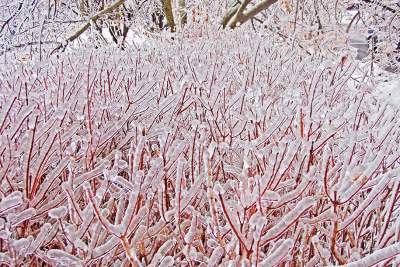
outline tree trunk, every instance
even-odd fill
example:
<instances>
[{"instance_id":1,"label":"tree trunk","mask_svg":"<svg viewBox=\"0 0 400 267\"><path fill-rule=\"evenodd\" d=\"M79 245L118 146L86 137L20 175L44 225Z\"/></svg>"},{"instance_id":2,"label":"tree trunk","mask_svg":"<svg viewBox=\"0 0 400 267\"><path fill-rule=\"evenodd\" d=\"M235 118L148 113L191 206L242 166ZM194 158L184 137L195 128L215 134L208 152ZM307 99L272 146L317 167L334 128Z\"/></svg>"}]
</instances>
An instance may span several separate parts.
<instances>
[{"instance_id":1,"label":"tree trunk","mask_svg":"<svg viewBox=\"0 0 400 267\"><path fill-rule=\"evenodd\" d=\"M80 0L79 5L80 15L82 16L86 16L88 15L89 5L88 1L86 0Z\"/></svg>"},{"instance_id":2,"label":"tree trunk","mask_svg":"<svg viewBox=\"0 0 400 267\"><path fill-rule=\"evenodd\" d=\"M180 21L181 27L185 27L183 26L187 23L187 19L186 6L185 0L178 0L179 9Z\"/></svg>"},{"instance_id":3,"label":"tree trunk","mask_svg":"<svg viewBox=\"0 0 400 267\"><path fill-rule=\"evenodd\" d=\"M277 0L263 0L254 5L255 6L250 7L248 11L245 11L251 0L243 0L242 2L238 2L233 5L225 14L221 22L224 28L227 27L231 28L235 28L251 19L261 12L267 9L272 5L279 1Z\"/></svg>"},{"instance_id":4,"label":"tree trunk","mask_svg":"<svg viewBox=\"0 0 400 267\"><path fill-rule=\"evenodd\" d=\"M163 11L167 20L168 25L170 28L171 32L174 32L175 30L175 25L173 13L172 8L172 4L171 0L161 0L163 9Z\"/></svg>"}]
</instances>

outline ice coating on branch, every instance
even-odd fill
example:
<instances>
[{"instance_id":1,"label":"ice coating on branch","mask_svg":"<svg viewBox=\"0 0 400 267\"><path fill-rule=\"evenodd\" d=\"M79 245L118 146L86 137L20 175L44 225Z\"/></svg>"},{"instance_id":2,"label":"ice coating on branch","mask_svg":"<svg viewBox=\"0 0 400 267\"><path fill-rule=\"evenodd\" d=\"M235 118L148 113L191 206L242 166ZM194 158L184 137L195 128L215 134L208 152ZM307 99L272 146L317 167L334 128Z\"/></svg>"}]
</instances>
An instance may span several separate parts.
<instances>
[{"instance_id":1,"label":"ice coating on branch","mask_svg":"<svg viewBox=\"0 0 400 267\"><path fill-rule=\"evenodd\" d=\"M12 246L15 248L19 255L24 256L25 258L26 253L26 249L27 249L34 239L32 236L28 236L27 238L23 238L16 240L15 239L12 243Z\"/></svg>"},{"instance_id":2,"label":"ice coating on branch","mask_svg":"<svg viewBox=\"0 0 400 267\"><path fill-rule=\"evenodd\" d=\"M318 254L316 255L309 260L305 265L305 267L311 267L318 266L318 265L320 258Z\"/></svg>"},{"instance_id":3,"label":"ice coating on branch","mask_svg":"<svg viewBox=\"0 0 400 267\"><path fill-rule=\"evenodd\" d=\"M109 253L112 249L114 247L120 242L118 238L115 236L110 237L105 243L97 247L93 250L93 257L96 258L102 255Z\"/></svg>"},{"instance_id":4,"label":"ice coating on branch","mask_svg":"<svg viewBox=\"0 0 400 267\"><path fill-rule=\"evenodd\" d=\"M83 266L80 260L76 257L62 250L56 249L52 249L48 251L47 254L48 257L53 259L57 262L64 265L75 266Z\"/></svg>"},{"instance_id":5,"label":"ice coating on branch","mask_svg":"<svg viewBox=\"0 0 400 267\"><path fill-rule=\"evenodd\" d=\"M348 177L348 179L352 179L353 180L351 184L350 185L346 185L346 188L340 189L339 188L339 192L344 192L340 194L340 198L342 202L346 202L360 190L364 184L366 179L366 177L361 175L359 175L355 177Z\"/></svg>"},{"instance_id":6,"label":"ice coating on branch","mask_svg":"<svg viewBox=\"0 0 400 267\"><path fill-rule=\"evenodd\" d=\"M0 263L3 264L10 266L11 266L13 261L12 261L11 257L10 257L5 253L0 253Z\"/></svg>"},{"instance_id":7,"label":"ice coating on branch","mask_svg":"<svg viewBox=\"0 0 400 267\"><path fill-rule=\"evenodd\" d=\"M47 223L41 227L39 234L35 237L35 239L28 248L27 253L28 254L35 252L35 250L41 247L46 238L49 233L51 228L51 224Z\"/></svg>"},{"instance_id":8,"label":"ice coating on branch","mask_svg":"<svg viewBox=\"0 0 400 267\"><path fill-rule=\"evenodd\" d=\"M335 221L337 219L337 215L330 209L328 209L317 216L311 219L305 218L301 220L303 222L307 224L313 224L324 221L329 220Z\"/></svg>"},{"instance_id":9,"label":"ice coating on branch","mask_svg":"<svg viewBox=\"0 0 400 267\"><path fill-rule=\"evenodd\" d=\"M263 200L274 201L279 201L281 197L277 192L269 190L266 190L264 195L263 196Z\"/></svg>"},{"instance_id":10,"label":"ice coating on branch","mask_svg":"<svg viewBox=\"0 0 400 267\"><path fill-rule=\"evenodd\" d=\"M74 242L74 246L79 249L85 252L89 251L88 250L88 247L85 242L84 242L80 239L76 239Z\"/></svg>"},{"instance_id":11,"label":"ice coating on branch","mask_svg":"<svg viewBox=\"0 0 400 267\"><path fill-rule=\"evenodd\" d=\"M297 185L295 189L284 195L279 197L277 202L273 205L276 207L279 207L285 203L286 203L300 196L301 194L310 183L310 180L306 179L305 179L298 185Z\"/></svg>"},{"instance_id":12,"label":"ice coating on branch","mask_svg":"<svg viewBox=\"0 0 400 267\"><path fill-rule=\"evenodd\" d=\"M23 222L27 220L36 215L36 209L32 208L29 208L17 214L9 214L7 217L7 221L9 221L13 227L14 227Z\"/></svg>"},{"instance_id":13,"label":"ice coating on branch","mask_svg":"<svg viewBox=\"0 0 400 267\"><path fill-rule=\"evenodd\" d=\"M396 256L400 254L400 242L398 242L386 247L378 250L354 262L349 263L341 266L350 267L359 267L372 266L391 258Z\"/></svg>"},{"instance_id":14,"label":"ice coating on branch","mask_svg":"<svg viewBox=\"0 0 400 267\"><path fill-rule=\"evenodd\" d=\"M161 261L160 266L164 266L169 267L174 265L174 261L175 262L173 257L171 256L166 256L168 257L163 257L165 258Z\"/></svg>"},{"instance_id":15,"label":"ice coating on branch","mask_svg":"<svg viewBox=\"0 0 400 267\"><path fill-rule=\"evenodd\" d=\"M129 191L131 191L135 190L135 188L133 184L123 177L118 175L111 177L111 181L125 189Z\"/></svg>"},{"instance_id":16,"label":"ice coating on branch","mask_svg":"<svg viewBox=\"0 0 400 267\"><path fill-rule=\"evenodd\" d=\"M218 246L218 242L212 239L209 239L207 242L207 246L209 246L209 247L214 249L215 248Z\"/></svg>"},{"instance_id":17,"label":"ice coating on branch","mask_svg":"<svg viewBox=\"0 0 400 267\"><path fill-rule=\"evenodd\" d=\"M69 160L68 158L65 158L59 162L58 166L51 171L47 176L44 182L35 196L35 197L32 202L33 206L37 205L40 201L43 201L43 198L50 186L58 179L57 177L62 173L63 169L67 167Z\"/></svg>"},{"instance_id":18,"label":"ice coating on branch","mask_svg":"<svg viewBox=\"0 0 400 267\"><path fill-rule=\"evenodd\" d=\"M94 169L90 171L86 172L79 176L75 178L73 184L73 188L76 188L80 186L84 183L92 179L101 175L106 168L106 162L102 162Z\"/></svg>"},{"instance_id":19,"label":"ice coating on branch","mask_svg":"<svg viewBox=\"0 0 400 267\"><path fill-rule=\"evenodd\" d=\"M224 187L223 189L222 185L218 182L214 184L214 192L217 194L221 194L222 196L225 192Z\"/></svg>"},{"instance_id":20,"label":"ice coating on branch","mask_svg":"<svg viewBox=\"0 0 400 267\"><path fill-rule=\"evenodd\" d=\"M218 247L214 249L209 259L208 263L208 267L211 267L218 266L220 261L224 254L224 251L222 247Z\"/></svg>"},{"instance_id":21,"label":"ice coating on branch","mask_svg":"<svg viewBox=\"0 0 400 267\"><path fill-rule=\"evenodd\" d=\"M330 253L328 249L322 246L320 239L319 240L318 236L313 236L311 239L311 241L318 251L320 257L325 260L329 259L330 255Z\"/></svg>"},{"instance_id":22,"label":"ice coating on branch","mask_svg":"<svg viewBox=\"0 0 400 267\"><path fill-rule=\"evenodd\" d=\"M191 223L188 231L186 235L185 236L185 240L187 243L191 243L193 240L195 236L197 228L197 216L193 216L192 220L191 218Z\"/></svg>"},{"instance_id":23,"label":"ice coating on branch","mask_svg":"<svg viewBox=\"0 0 400 267\"><path fill-rule=\"evenodd\" d=\"M168 240L158 249L157 253L158 253L163 256L164 256L172 249L175 244L176 243L172 240Z\"/></svg>"},{"instance_id":24,"label":"ice coating on branch","mask_svg":"<svg viewBox=\"0 0 400 267\"><path fill-rule=\"evenodd\" d=\"M342 229L344 228L354 221L357 216L363 212L367 207L369 205L374 201L380 192L384 189L387 184L390 178L386 175L383 176L378 185L377 184L362 202L361 202L355 211L340 224L340 228Z\"/></svg>"},{"instance_id":25,"label":"ice coating on branch","mask_svg":"<svg viewBox=\"0 0 400 267\"><path fill-rule=\"evenodd\" d=\"M68 210L65 206L62 206L58 208L55 208L49 211L49 215L50 217L55 219L59 219L66 215Z\"/></svg>"},{"instance_id":26,"label":"ice coating on branch","mask_svg":"<svg viewBox=\"0 0 400 267\"><path fill-rule=\"evenodd\" d=\"M22 204L22 193L20 192L13 192L1 200L0 205L0 215L1 215L7 212L12 209L16 208L20 205Z\"/></svg>"},{"instance_id":27,"label":"ice coating on branch","mask_svg":"<svg viewBox=\"0 0 400 267\"><path fill-rule=\"evenodd\" d=\"M311 197L306 197L299 201L295 207L282 218L270 229L267 232L262 238L263 242L279 237L287 228L291 226L292 223L299 219L299 218L303 213L309 209L315 204L315 200Z\"/></svg>"},{"instance_id":28,"label":"ice coating on branch","mask_svg":"<svg viewBox=\"0 0 400 267\"><path fill-rule=\"evenodd\" d=\"M290 249L293 247L294 243L292 239L286 239L281 242L277 243L272 249L272 253L265 258L261 263L260 261L260 266L265 266L265 267L269 266L273 266L279 264L287 255Z\"/></svg>"}]
</instances>

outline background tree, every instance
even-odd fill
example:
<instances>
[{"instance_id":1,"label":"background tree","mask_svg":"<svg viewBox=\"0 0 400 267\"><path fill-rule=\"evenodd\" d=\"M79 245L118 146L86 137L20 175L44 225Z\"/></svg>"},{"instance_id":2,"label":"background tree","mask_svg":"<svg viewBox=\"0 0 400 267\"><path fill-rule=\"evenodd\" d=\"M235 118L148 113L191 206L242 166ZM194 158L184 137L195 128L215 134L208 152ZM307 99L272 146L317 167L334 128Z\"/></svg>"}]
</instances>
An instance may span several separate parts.
<instances>
[{"instance_id":1,"label":"background tree","mask_svg":"<svg viewBox=\"0 0 400 267\"><path fill-rule=\"evenodd\" d=\"M99 47L113 43L123 48L132 41L132 36L138 35L139 37L161 35L164 29L181 32L182 26L186 24L189 16L191 23L186 31L196 31L200 29L192 23L201 17L206 18L199 24L216 26L219 22L225 28L245 27L250 31L257 31L264 34L286 39L290 43L303 48L308 47L307 53L330 55L348 54L355 56L349 45L352 37L359 35L366 39L368 30L373 31L380 43L371 51L371 61L396 67L397 61L393 60L398 52L397 47L399 43L399 5L393 1L362 1L350 0L346 1L280 0L266 0L258 1L252 0L234 1L228 6L226 1L140 0L79 0L57 1L33 1L31 5L24 1L19 2L7 0L6 4L1 7L2 24L0 29L2 44L2 54L18 50L20 55L38 55L42 58L51 52L72 45L77 38L81 45ZM348 7L357 6L357 12L350 18Z\"/></svg>"}]
</instances>

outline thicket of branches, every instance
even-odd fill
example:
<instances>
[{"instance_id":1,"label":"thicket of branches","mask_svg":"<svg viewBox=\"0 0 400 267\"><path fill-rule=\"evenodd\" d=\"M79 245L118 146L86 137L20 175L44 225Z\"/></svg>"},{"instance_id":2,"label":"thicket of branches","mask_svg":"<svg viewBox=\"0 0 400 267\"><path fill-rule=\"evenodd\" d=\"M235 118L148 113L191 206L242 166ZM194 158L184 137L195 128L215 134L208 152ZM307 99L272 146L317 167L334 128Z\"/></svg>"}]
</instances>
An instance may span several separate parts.
<instances>
[{"instance_id":1,"label":"thicket of branches","mask_svg":"<svg viewBox=\"0 0 400 267\"><path fill-rule=\"evenodd\" d=\"M0 86L0 264L12 266L30 265L37 266L216 266L220 264L232 266L320 266L333 265L360 266L397 266L400 251L399 204L400 193L399 166L399 111L379 102L370 94L373 84L367 76L357 77L358 66L348 61L325 61L315 69L315 58L309 57L306 51L265 42L264 38L240 28L234 32L218 32L211 28L200 37L191 37L191 42L171 41L166 45L121 52L97 50L67 52L43 64L19 66L1 73Z\"/></svg>"},{"instance_id":2,"label":"thicket of branches","mask_svg":"<svg viewBox=\"0 0 400 267\"><path fill-rule=\"evenodd\" d=\"M398 48L400 33L399 5L394 1L262 0L224 1L118 0L18 1L4 0L0 5L0 254L0 266L328 266L398 266L400 250L400 133L398 109L375 98L376 81L371 70L375 64L398 72ZM368 30L372 33L370 50L362 63L355 61L356 50L349 45L352 37L368 38Z\"/></svg>"}]
</instances>

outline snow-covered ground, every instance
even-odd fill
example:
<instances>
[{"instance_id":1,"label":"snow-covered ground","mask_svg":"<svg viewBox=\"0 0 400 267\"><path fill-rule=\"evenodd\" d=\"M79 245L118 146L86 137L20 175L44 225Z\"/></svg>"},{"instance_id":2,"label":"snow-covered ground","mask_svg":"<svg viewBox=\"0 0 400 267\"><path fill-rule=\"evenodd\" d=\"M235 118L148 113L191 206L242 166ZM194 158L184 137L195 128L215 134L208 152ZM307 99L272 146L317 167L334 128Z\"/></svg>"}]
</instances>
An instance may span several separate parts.
<instances>
[{"instance_id":1,"label":"snow-covered ground","mask_svg":"<svg viewBox=\"0 0 400 267\"><path fill-rule=\"evenodd\" d=\"M375 80L376 84L372 93L379 99L386 102L391 105L400 109L400 75L397 73L392 73L383 69L376 67L374 71ZM367 38L368 33L362 34L358 28L356 23L352 28L350 32L350 37L349 44L353 47L357 49L357 53L356 60L359 60L361 62L368 56L369 52L369 44ZM347 26L350 22L353 17L356 13L356 10L349 10L342 23Z\"/></svg>"},{"instance_id":2,"label":"snow-covered ground","mask_svg":"<svg viewBox=\"0 0 400 267\"><path fill-rule=\"evenodd\" d=\"M358 36L353 36L350 40L350 45L355 48L357 49L357 54L356 58L357 60L361 60L368 56L368 53L369 45L367 41L364 37Z\"/></svg>"},{"instance_id":3,"label":"snow-covered ground","mask_svg":"<svg viewBox=\"0 0 400 267\"><path fill-rule=\"evenodd\" d=\"M386 101L391 105L400 109L400 78L398 74L396 75L390 75L386 73L381 76L382 78L379 79L377 88L375 93L377 97L385 101Z\"/></svg>"}]
</instances>

